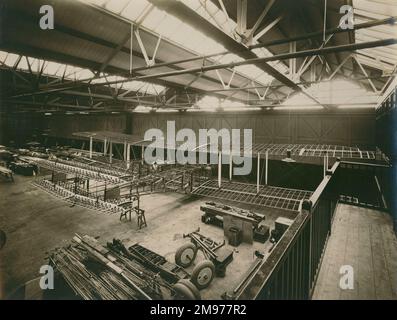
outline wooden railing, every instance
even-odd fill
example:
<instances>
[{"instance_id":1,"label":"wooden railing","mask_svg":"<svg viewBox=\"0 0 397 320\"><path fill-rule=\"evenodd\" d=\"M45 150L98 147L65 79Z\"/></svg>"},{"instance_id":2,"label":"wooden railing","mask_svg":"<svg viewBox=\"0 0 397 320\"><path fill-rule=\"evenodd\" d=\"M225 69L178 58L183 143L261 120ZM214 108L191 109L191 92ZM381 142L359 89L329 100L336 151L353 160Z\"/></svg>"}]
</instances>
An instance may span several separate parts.
<instances>
[{"instance_id":1,"label":"wooden railing","mask_svg":"<svg viewBox=\"0 0 397 320\"><path fill-rule=\"evenodd\" d=\"M309 199L303 202L301 211L274 248L270 254L256 270L241 290L234 298L239 299L310 299L317 277L328 238L331 232L332 221L339 195L333 192L334 186L333 175L341 164L337 160Z\"/></svg>"}]
</instances>

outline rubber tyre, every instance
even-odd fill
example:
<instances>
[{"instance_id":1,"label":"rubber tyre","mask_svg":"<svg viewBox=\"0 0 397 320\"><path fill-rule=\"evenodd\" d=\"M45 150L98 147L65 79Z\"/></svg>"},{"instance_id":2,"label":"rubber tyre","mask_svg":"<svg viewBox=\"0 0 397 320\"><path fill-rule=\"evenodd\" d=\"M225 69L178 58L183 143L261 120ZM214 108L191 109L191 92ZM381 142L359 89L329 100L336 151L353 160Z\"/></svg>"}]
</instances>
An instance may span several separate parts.
<instances>
[{"instance_id":1,"label":"rubber tyre","mask_svg":"<svg viewBox=\"0 0 397 320\"><path fill-rule=\"evenodd\" d=\"M190 266L192 264L196 257L197 253L197 247L192 243L187 243L183 245L176 251L175 256L175 263L180 266L185 268ZM190 261L185 261L187 260L187 256L186 255L190 253L191 254Z\"/></svg>"},{"instance_id":2,"label":"rubber tyre","mask_svg":"<svg viewBox=\"0 0 397 320\"><path fill-rule=\"evenodd\" d=\"M209 286L213 279L215 275L215 268L214 264L210 261L208 260L204 260L197 264L194 269L191 276L191 281L199 290L204 289Z\"/></svg>"},{"instance_id":3,"label":"rubber tyre","mask_svg":"<svg viewBox=\"0 0 397 320\"><path fill-rule=\"evenodd\" d=\"M194 295L196 300L201 300L201 296L200 292L197 288L190 280L186 279L182 279L177 282L183 284L189 288Z\"/></svg>"},{"instance_id":4,"label":"rubber tyre","mask_svg":"<svg viewBox=\"0 0 397 320\"><path fill-rule=\"evenodd\" d=\"M186 285L182 283L178 282L173 287L174 291L175 289L176 295L174 296L174 300L196 300L196 298L194 294L190 288Z\"/></svg>"}]
</instances>

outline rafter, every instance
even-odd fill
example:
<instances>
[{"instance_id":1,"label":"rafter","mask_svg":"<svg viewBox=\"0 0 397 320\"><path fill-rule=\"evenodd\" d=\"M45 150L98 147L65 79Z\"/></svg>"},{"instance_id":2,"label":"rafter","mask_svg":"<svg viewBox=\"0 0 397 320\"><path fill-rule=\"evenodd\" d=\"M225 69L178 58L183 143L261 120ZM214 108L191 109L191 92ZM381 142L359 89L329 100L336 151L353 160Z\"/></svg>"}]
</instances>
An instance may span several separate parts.
<instances>
[{"instance_id":1,"label":"rafter","mask_svg":"<svg viewBox=\"0 0 397 320\"><path fill-rule=\"evenodd\" d=\"M367 77L369 77L367 72L360 62L357 58L356 55L353 55L355 61L356 61L364 75ZM374 92L377 93L378 91L374 84L373 83L371 79L368 79L368 81Z\"/></svg>"},{"instance_id":2,"label":"rafter","mask_svg":"<svg viewBox=\"0 0 397 320\"><path fill-rule=\"evenodd\" d=\"M102 73L113 59L120 51L123 48L130 38L130 34L128 33L118 45L114 48L109 56L104 60L96 74L98 76Z\"/></svg>"}]
</instances>

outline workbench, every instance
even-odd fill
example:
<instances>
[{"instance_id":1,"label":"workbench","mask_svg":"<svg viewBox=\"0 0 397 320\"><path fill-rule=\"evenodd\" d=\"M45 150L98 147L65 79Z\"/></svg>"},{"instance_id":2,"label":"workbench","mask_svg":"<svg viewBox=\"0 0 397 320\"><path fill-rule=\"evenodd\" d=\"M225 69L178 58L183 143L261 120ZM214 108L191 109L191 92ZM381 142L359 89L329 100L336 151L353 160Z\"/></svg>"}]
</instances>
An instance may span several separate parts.
<instances>
[{"instance_id":1,"label":"workbench","mask_svg":"<svg viewBox=\"0 0 397 320\"><path fill-rule=\"evenodd\" d=\"M265 215L247 210L236 207L229 206L213 202L207 202L199 208L200 210L206 213L202 216L202 220L204 223L213 224L223 228L225 236L229 239L233 236L230 230L232 228L236 228L242 232L242 242L253 243L254 237L254 231L258 228L260 223L265 219Z\"/></svg>"}]
</instances>

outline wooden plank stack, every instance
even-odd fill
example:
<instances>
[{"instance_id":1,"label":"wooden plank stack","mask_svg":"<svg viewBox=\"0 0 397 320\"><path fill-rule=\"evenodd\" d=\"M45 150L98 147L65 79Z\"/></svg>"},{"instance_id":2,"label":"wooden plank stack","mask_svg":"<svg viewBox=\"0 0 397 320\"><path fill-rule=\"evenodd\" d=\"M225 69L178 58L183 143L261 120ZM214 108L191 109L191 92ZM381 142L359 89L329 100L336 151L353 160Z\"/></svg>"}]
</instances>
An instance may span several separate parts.
<instances>
[{"instance_id":1,"label":"wooden plank stack","mask_svg":"<svg viewBox=\"0 0 397 320\"><path fill-rule=\"evenodd\" d=\"M61 276L78 298L86 300L141 300L164 299L171 296L171 290L168 284L152 271L148 270L138 262L131 259L121 253L102 246L92 237L76 235L70 244L62 248L58 248L51 253L49 258L50 262L57 274Z\"/></svg>"}]
</instances>

